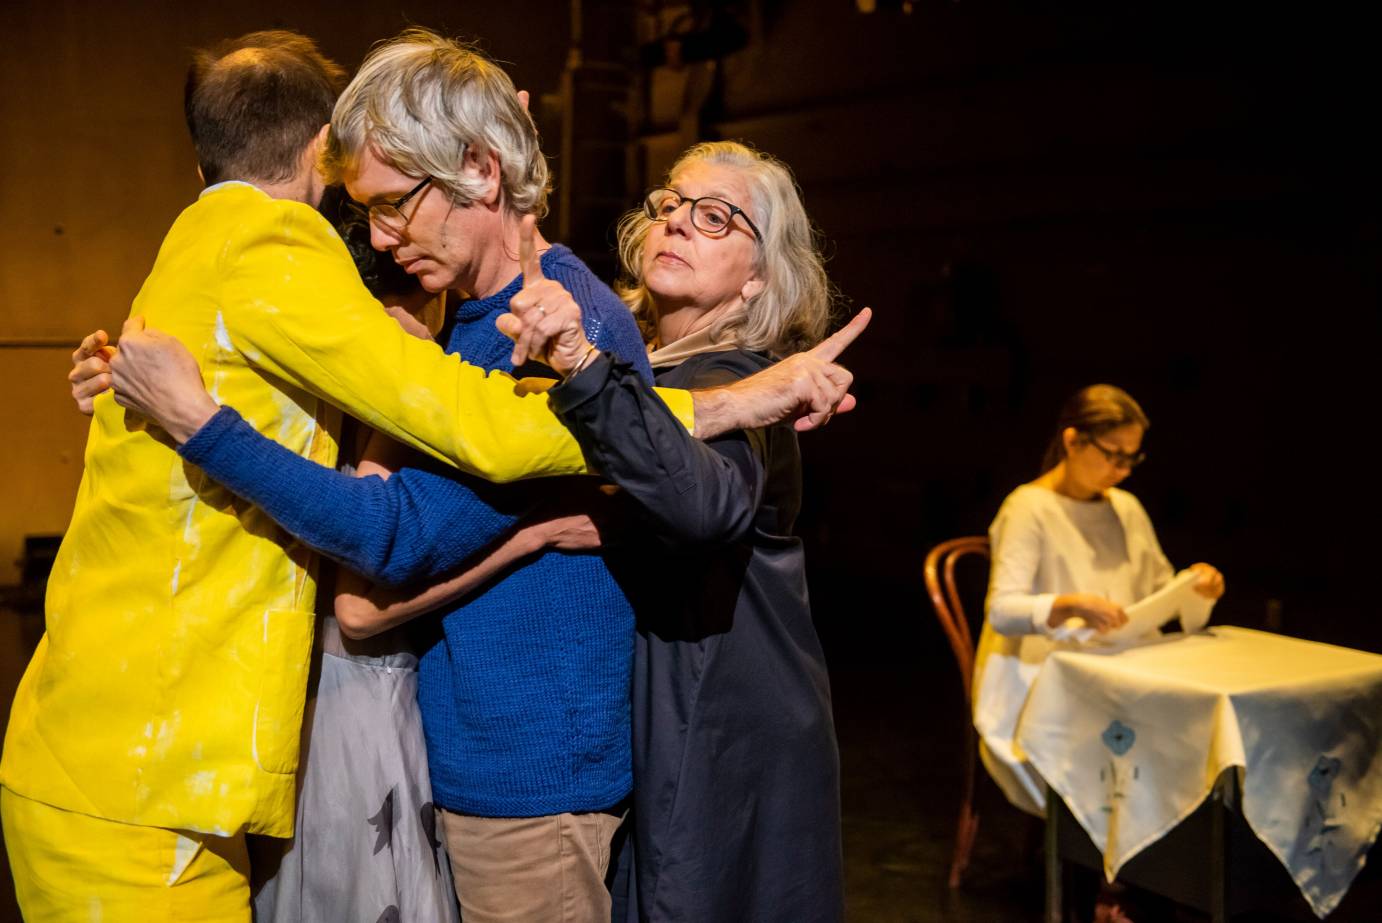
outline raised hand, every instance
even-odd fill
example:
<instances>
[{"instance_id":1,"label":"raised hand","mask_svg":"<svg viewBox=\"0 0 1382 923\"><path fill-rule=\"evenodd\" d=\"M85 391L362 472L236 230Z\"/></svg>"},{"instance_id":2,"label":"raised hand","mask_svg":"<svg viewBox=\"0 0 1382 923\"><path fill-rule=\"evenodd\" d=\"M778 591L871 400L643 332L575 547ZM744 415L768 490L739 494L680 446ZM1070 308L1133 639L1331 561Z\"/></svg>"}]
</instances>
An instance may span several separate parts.
<instances>
[{"instance_id":1,"label":"raised hand","mask_svg":"<svg viewBox=\"0 0 1382 923\"><path fill-rule=\"evenodd\" d=\"M523 275L523 287L510 301L510 313L496 318L496 328L515 341L512 362L516 368L530 359L544 363L565 377L587 360L594 348L585 335L580 307L562 284L544 277L536 245L536 219L530 215L522 219L519 240L519 257Z\"/></svg>"},{"instance_id":2,"label":"raised hand","mask_svg":"<svg viewBox=\"0 0 1382 923\"><path fill-rule=\"evenodd\" d=\"M92 415L95 397L110 388L111 381L109 360L115 355L116 348L108 345L110 340L105 330L97 330L83 339L80 345L72 354L73 367L67 377L71 387L71 392L80 412L88 416Z\"/></svg>"},{"instance_id":3,"label":"raised hand","mask_svg":"<svg viewBox=\"0 0 1382 923\"><path fill-rule=\"evenodd\" d=\"M1210 564L1201 562L1190 565L1189 570L1196 572L1199 576L1194 586L1195 591L1201 595L1212 600L1218 600L1225 591L1225 581L1221 572Z\"/></svg>"},{"instance_id":4,"label":"raised hand","mask_svg":"<svg viewBox=\"0 0 1382 923\"><path fill-rule=\"evenodd\" d=\"M116 402L155 421L179 443L185 442L220 409L203 386L200 370L194 357L176 338L153 329L146 329L144 318L137 316L126 321L121 333L120 348L109 362Z\"/></svg>"},{"instance_id":5,"label":"raised hand","mask_svg":"<svg viewBox=\"0 0 1382 923\"><path fill-rule=\"evenodd\" d=\"M857 402L849 392L853 374L833 361L867 328L873 313L865 307L843 328L812 349L789 357L761 372L723 388L695 392L695 436L709 438L731 430L761 428L792 418L796 430L804 431L822 427L835 414L851 411Z\"/></svg>"},{"instance_id":6,"label":"raised hand","mask_svg":"<svg viewBox=\"0 0 1382 923\"><path fill-rule=\"evenodd\" d=\"M819 394L819 401L810 404L812 409L807 415L796 420L794 426L799 431L805 431L825 425L835 413L849 412L856 406L856 399L847 391L853 380L852 372L834 363L847 346L853 343L869 324L872 316L871 308L865 307L852 318L846 325L806 353L812 359L826 364L825 374L830 386Z\"/></svg>"}]
</instances>

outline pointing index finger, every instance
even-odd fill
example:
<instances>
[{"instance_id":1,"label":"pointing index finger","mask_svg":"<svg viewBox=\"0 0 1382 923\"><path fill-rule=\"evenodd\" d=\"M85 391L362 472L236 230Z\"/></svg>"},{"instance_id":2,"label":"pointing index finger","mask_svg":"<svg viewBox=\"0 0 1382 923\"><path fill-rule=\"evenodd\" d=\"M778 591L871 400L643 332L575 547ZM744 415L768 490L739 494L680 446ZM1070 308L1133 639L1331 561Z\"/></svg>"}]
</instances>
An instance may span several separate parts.
<instances>
[{"instance_id":1,"label":"pointing index finger","mask_svg":"<svg viewBox=\"0 0 1382 923\"><path fill-rule=\"evenodd\" d=\"M832 362L868 327L872 314L871 308L865 307L860 311L841 329L810 350L811 354L826 361Z\"/></svg>"},{"instance_id":2,"label":"pointing index finger","mask_svg":"<svg viewBox=\"0 0 1382 923\"><path fill-rule=\"evenodd\" d=\"M532 215L525 215L521 220L519 243L519 258L525 287L532 285L544 278L541 267L540 259L537 254L535 241L536 235L536 218Z\"/></svg>"}]
</instances>

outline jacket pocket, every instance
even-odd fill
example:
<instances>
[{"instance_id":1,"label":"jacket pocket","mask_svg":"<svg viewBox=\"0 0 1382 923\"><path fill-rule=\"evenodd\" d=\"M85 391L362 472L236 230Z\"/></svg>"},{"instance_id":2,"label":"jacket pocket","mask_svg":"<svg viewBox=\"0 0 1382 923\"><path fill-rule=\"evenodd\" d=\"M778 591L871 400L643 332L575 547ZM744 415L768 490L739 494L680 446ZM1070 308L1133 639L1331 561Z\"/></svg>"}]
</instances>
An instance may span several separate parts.
<instances>
[{"instance_id":1,"label":"jacket pocket","mask_svg":"<svg viewBox=\"0 0 1382 923\"><path fill-rule=\"evenodd\" d=\"M256 763L264 772L290 774L296 771L311 647L314 616L309 612L285 609L265 611L262 629L264 657L253 724L252 751Z\"/></svg>"}]
</instances>

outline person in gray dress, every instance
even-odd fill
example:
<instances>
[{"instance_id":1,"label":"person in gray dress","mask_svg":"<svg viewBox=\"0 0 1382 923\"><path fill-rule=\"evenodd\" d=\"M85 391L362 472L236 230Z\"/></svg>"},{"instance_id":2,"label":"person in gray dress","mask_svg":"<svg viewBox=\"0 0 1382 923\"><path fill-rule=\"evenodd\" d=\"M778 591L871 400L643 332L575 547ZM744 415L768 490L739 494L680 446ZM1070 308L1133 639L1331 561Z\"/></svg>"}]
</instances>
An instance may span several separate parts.
<instances>
[{"instance_id":1,"label":"person in gray dress","mask_svg":"<svg viewBox=\"0 0 1382 923\"><path fill-rule=\"evenodd\" d=\"M319 614L304 718L294 838L251 837L253 910L256 923L336 923L347 920L375 923L456 923L460 917L450 867L437 824L417 696L418 652L424 645L427 622L409 624L366 639L351 639L343 634L333 612L334 590L359 587L350 574L324 560L319 583ZM337 226L368 288L406 329L418 336L434 336L444 320L445 293L434 299L385 255L370 247L368 228L338 187L332 187L320 209ZM349 418L342 429L342 472L354 473L370 431Z\"/></svg>"}]
</instances>

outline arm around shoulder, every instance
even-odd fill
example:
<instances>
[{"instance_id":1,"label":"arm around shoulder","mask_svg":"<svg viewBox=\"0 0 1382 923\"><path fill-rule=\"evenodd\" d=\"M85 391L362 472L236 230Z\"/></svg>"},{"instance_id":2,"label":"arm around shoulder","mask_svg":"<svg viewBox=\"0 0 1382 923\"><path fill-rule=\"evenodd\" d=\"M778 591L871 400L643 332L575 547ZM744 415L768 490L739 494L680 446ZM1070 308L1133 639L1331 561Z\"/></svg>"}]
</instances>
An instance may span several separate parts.
<instances>
[{"instance_id":1,"label":"arm around shoulder","mask_svg":"<svg viewBox=\"0 0 1382 923\"><path fill-rule=\"evenodd\" d=\"M249 228L227 247L227 304L222 306L227 336L250 363L339 406L349 414L434 457L491 481L508 481L526 477L584 472L585 466L577 443L549 410L546 394L519 386L511 377L471 366L404 332L364 289L344 247L323 218L285 202L278 225Z\"/></svg>"},{"instance_id":2,"label":"arm around shoulder","mask_svg":"<svg viewBox=\"0 0 1382 923\"><path fill-rule=\"evenodd\" d=\"M691 436L654 392L628 365L604 355L554 393L554 408L575 433L594 469L622 488L647 512L666 537L690 544L715 544L734 540L750 529L762 488L762 433L733 433L709 445Z\"/></svg>"}]
</instances>

